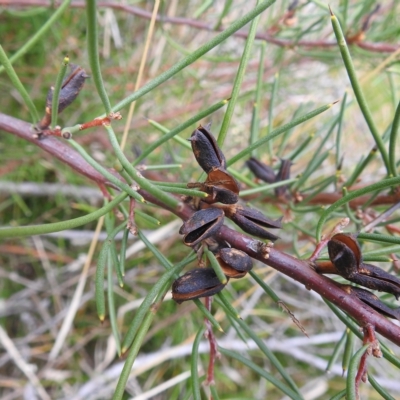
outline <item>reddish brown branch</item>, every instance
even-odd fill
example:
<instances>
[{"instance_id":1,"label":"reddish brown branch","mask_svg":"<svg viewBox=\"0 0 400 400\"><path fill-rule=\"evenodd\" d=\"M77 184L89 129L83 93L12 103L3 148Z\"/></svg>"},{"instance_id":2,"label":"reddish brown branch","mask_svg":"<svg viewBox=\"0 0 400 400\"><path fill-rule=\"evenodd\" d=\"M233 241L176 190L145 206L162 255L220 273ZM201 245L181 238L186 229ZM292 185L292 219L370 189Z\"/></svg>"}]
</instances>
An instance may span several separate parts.
<instances>
[{"instance_id":1,"label":"reddish brown branch","mask_svg":"<svg viewBox=\"0 0 400 400\"><path fill-rule=\"evenodd\" d=\"M295 47L318 48L328 48L337 46L336 41L318 40L292 40L279 38L268 33L256 33L256 39L265 41L281 47L295 48ZM157 15L156 20L159 22L177 25L183 25L192 27L196 29L211 31L222 31L224 27L218 27L216 30L213 25L201 21L188 18ZM99 1L97 6L103 8L109 8L121 11L138 16L145 19L151 19L152 13L138 7L118 3L110 1ZM390 53L400 49L399 45L386 43L377 43L367 42L360 40L353 40L348 43L372 52L386 53ZM22 7L33 6L50 7L52 3L48 0L0 0L0 5L5 6ZM81 1L72 1L70 7L81 8L85 8L85 2ZM232 35L247 39L247 31L238 31Z\"/></svg>"},{"instance_id":2,"label":"reddish brown branch","mask_svg":"<svg viewBox=\"0 0 400 400\"><path fill-rule=\"evenodd\" d=\"M350 295L337 286L332 280L319 274L312 269L307 261L297 259L287 254L271 248L266 249L265 244L253 238L249 237L227 227L223 226L218 234L219 238L228 242L233 247L243 251L255 258L279 271L304 285L308 290L313 290L351 316L363 327L372 326L383 336L400 346L400 328L356 298ZM29 124L20 120L0 113L0 129L26 140L36 145L68 165L79 173L98 183L109 184L104 177L92 168L75 150L68 146L67 142L51 137L47 137L42 140L33 139ZM180 210L169 210L184 220L188 218L193 214L193 210L185 204ZM148 201L167 209L165 205L145 191L140 190L140 194Z\"/></svg>"}]
</instances>

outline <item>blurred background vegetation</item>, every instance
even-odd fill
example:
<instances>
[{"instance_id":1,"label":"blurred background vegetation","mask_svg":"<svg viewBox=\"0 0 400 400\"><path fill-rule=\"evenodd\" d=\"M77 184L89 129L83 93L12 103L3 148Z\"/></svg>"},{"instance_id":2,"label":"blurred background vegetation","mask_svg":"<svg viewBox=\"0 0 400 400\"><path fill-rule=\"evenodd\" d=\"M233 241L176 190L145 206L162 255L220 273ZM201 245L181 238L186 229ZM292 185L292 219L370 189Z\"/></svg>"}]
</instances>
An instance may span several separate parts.
<instances>
[{"instance_id":1,"label":"blurred background vegetation","mask_svg":"<svg viewBox=\"0 0 400 400\"><path fill-rule=\"evenodd\" d=\"M292 178L304 173L312 161L321 156L321 164L312 166L310 176L295 189L303 195L340 192L340 186L375 145L356 102L332 30L327 1L301 0L297 2L278 1L262 14L224 149L227 159L247 147L253 123L261 138L276 127L325 104L343 100L325 113L295 128L254 152L257 157L278 170L281 158L290 158L308 137L310 143L293 161ZM26 362L35 366L34 372L51 399L105 399L111 397L124 360L118 359L109 321L99 324L94 301L94 260L73 325L56 359L48 359L78 283L96 222L71 231L0 242L0 322ZM291 310L307 332L308 338L250 276L230 283L224 292L250 327L267 344L297 384L305 399L327 399L346 387L341 365L344 342L358 350L362 343L348 338L345 327L318 296L265 265L255 264L255 271ZM41 150L15 136L0 132L0 224L13 226L48 223L71 219L99 208L103 203L101 192L89 181ZM220 100L229 99L246 40L239 35L231 37L184 70L137 101L125 152L131 161L162 134L148 120L154 120L170 130ZM380 133L389 130L399 98L399 1L357 1L330 1L348 39L357 74ZM191 345L204 317L191 302L176 305L167 294L144 341L125 392L125 398L146 399L186 399L191 397L190 368ZM197 1L162 1L158 12L170 19L156 22L142 83L150 81L215 36L218 29L226 27L256 6L254 1ZM117 0L98 5L100 62L106 87L112 106L133 92L146 40L153 2ZM86 43L86 18L82 2L73 2L47 33L13 64L39 111L44 113L47 90L54 84L62 59L67 53L72 63L81 65L90 74ZM279 204L272 190L249 201L273 218L284 214L284 228L275 247L303 259L313 251L316 226L323 204ZM114 294L120 333L124 334L139 304L164 271L151 252L131 235L128 244L125 285L122 290L115 281ZM0 43L11 57L50 19L56 9L41 0L19 7L0 0ZM215 385L221 399L283 399L283 392L238 361L224 356L216 362ZM138 225L172 263L180 262L188 253L178 234L180 223L173 214L147 204L139 209L160 220L161 228L138 217ZM182 164L182 168L165 169L148 176L166 181L193 182L199 179L199 169L190 150L171 140L151 153L144 164ZM260 367L277 375L264 355L243 332L238 333L225 313L215 305L213 311L225 332L217 334L218 345L235 349ZM58 117L60 126L70 126L91 120L105 112L90 78L75 102ZM34 398L32 386L3 348L0 353L0 394L3 399ZM103 128L77 133L73 136L102 166L113 167L116 159ZM30 122L30 114L4 72L0 74L0 112ZM395 398L400 396L399 370L385 360L368 359L370 371ZM377 157L365 167L356 184L361 186L385 178L383 162ZM351 211L353 219L348 231L355 231L383 209L359 208ZM212 122L212 132L219 132L225 111L224 107L202 122ZM376 399L382 398L368 383L361 386L362 398ZM208 344L200 345L200 368L207 369ZM236 170L255 182L242 160L235 165ZM328 374L325 370L337 345L343 345ZM121 138L125 119L112 123L117 136ZM380 266L391 268L390 257L380 258ZM186 140L197 124L179 134ZM121 4L133 6L132 12L118 9ZM378 248L367 243L366 251ZM400 350L391 345L393 352L399 356ZM255 111L257 93L261 96ZM336 217L347 216L341 210ZM261 69L260 56L265 51Z\"/></svg>"}]
</instances>

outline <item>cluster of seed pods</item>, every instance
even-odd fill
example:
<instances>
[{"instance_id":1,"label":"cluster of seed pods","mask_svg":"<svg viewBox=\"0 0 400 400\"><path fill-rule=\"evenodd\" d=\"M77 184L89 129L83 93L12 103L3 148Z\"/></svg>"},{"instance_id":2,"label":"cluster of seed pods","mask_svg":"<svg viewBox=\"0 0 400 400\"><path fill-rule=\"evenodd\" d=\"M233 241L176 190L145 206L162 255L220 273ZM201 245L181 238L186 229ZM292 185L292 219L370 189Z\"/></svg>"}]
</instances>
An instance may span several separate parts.
<instances>
[{"instance_id":1,"label":"cluster of seed pods","mask_svg":"<svg viewBox=\"0 0 400 400\"><path fill-rule=\"evenodd\" d=\"M198 249L201 244L206 246L215 256L226 278L226 282L231 278L242 278L252 267L252 260L245 252L229 247L224 243L219 243L215 237L224 222L225 217L229 218L245 232L263 239L274 241L279 238L267 230L266 228L281 229L281 219L272 220L259 211L239 204L239 185L235 179L226 169L226 160L214 137L210 131L210 125L200 126L192 134L190 140L195 158L207 175L205 182L188 184L188 188L196 188L208 194L208 197L199 201L195 205L197 211L183 224L179 231L183 236L183 244ZM219 292L225 287L226 283L222 283L212 268L198 268L184 274L173 283L172 290L173 299L179 303L184 301L213 295Z\"/></svg>"},{"instance_id":2,"label":"cluster of seed pods","mask_svg":"<svg viewBox=\"0 0 400 400\"><path fill-rule=\"evenodd\" d=\"M400 279L395 276L376 266L369 264L363 262L361 249L357 240L355 234L342 233L338 233L331 238L328 243L328 251L331 264L332 270L327 270L328 264L325 267L326 272L335 273L350 281L367 288L392 294L398 299L400 295ZM400 320L400 308L393 309L382 302L379 298L369 291L358 287L347 285L342 286L347 292L356 296L362 301L382 314L388 317Z\"/></svg>"}]
</instances>

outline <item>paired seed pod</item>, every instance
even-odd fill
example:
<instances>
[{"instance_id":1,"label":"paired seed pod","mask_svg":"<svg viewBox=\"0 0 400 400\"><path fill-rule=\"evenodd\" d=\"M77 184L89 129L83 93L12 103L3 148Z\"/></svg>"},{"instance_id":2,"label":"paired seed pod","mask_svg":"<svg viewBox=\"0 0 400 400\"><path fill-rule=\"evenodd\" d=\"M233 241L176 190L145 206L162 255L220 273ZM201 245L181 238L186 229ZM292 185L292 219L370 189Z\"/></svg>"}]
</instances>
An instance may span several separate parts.
<instances>
[{"instance_id":1,"label":"paired seed pod","mask_svg":"<svg viewBox=\"0 0 400 400\"><path fill-rule=\"evenodd\" d=\"M237 205L238 206L233 206L228 210L225 211L227 217L237 224L242 230L250 234L261 238L266 239L273 241L277 240L279 237L273 234L264 228L278 229L282 227L281 221L282 217L276 220L273 220L263 215L260 211L243 206Z\"/></svg>"},{"instance_id":2,"label":"paired seed pod","mask_svg":"<svg viewBox=\"0 0 400 400\"><path fill-rule=\"evenodd\" d=\"M215 208L207 208L196 212L181 226L179 233L184 235L183 241L186 246L194 246L206 239L216 234L223 224L224 218L224 213L221 209Z\"/></svg>"},{"instance_id":3,"label":"paired seed pod","mask_svg":"<svg viewBox=\"0 0 400 400\"><path fill-rule=\"evenodd\" d=\"M330 259L339 274L350 281L371 289L381 291L392 294L398 299L400 295L400 279L392 275L378 267L368 264L363 263L361 250L355 236L350 234L340 233L333 236L328 243L328 251Z\"/></svg>"},{"instance_id":4,"label":"paired seed pod","mask_svg":"<svg viewBox=\"0 0 400 400\"><path fill-rule=\"evenodd\" d=\"M172 289L172 297L177 303L181 303L184 301L196 299L202 297L207 297L218 293L226 286L219 281L219 280L213 269L209 268L197 268L186 273L173 282Z\"/></svg>"}]
</instances>

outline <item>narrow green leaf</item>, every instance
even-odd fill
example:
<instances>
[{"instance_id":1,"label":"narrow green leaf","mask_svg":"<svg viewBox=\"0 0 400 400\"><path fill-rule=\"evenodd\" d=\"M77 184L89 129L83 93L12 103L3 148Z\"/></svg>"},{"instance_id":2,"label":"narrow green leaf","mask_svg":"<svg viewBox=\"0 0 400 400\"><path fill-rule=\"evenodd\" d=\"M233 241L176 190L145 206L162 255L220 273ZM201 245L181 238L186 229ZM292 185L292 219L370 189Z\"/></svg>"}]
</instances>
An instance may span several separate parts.
<instances>
[{"instance_id":1,"label":"narrow green leaf","mask_svg":"<svg viewBox=\"0 0 400 400\"><path fill-rule=\"evenodd\" d=\"M251 125L249 141L250 145L257 141L259 137L260 121L260 106L262 98L263 89L264 73L264 65L266 44L265 42L260 45L260 55L258 71L257 76L257 83L255 101L253 105ZM256 150L253 150L252 155L257 158L257 154Z\"/></svg>"},{"instance_id":2,"label":"narrow green leaf","mask_svg":"<svg viewBox=\"0 0 400 400\"><path fill-rule=\"evenodd\" d=\"M237 73L235 77L229 103L227 107L218 137L217 141L219 146L222 147L227 135L230 124L234 111L238 97L240 92L241 86L245 73L250 57L256 33L260 15L257 15L252 21L247 37L245 45L238 69ZM257 1L257 5L259 5L261 1Z\"/></svg>"},{"instance_id":3,"label":"narrow green leaf","mask_svg":"<svg viewBox=\"0 0 400 400\"><path fill-rule=\"evenodd\" d=\"M347 329L346 329L343 334L339 341L336 344L333 351L331 356L330 357L326 368L326 372L330 372L332 365L334 365L337 359L339 354L343 348L348 335L347 334Z\"/></svg>"},{"instance_id":4,"label":"narrow green leaf","mask_svg":"<svg viewBox=\"0 0 400 400\"><path fill-rule=\"evenodd\" d=\"M155 314L151 312L146 315L142 323L135 338L135 341L130 349L122 371L119 378L112 400L121 400L123 397L125 389L127 383L135 360L138 353L140 349L146 334L154 318Z\"/></svg>"},{"instance_id":5,"label":"narrow green leaf","mask_svg":"<svg viewBox=\"0 0 400 400\"><path fill-rule=\"evenodd\" d=\"M218 261L215 256L209 249L205 247L204 252L210 263L213 269L221 283L226 284L228 280L223 271Z\"/></svg>"},{"instance_id":6,"label":"narrow green leaf","mask_svg":"<svg viewBox=\"0 0 400 400\"><path fill-rule=\"evenodd\" d=\"M68 142L74 149L78 151L81 156L95 169L100 173L108 180L120 189L128 194L128 195L141 202L145 202L144 198L135 190L127 184L123 182L105 168L88 154L84 148L74 140L70 139Z\"/></svg>"},{"instance_id":7,"label":"narrow green leaf","mask_svg":"<svg viewBox=\"0 0 400 400\"><path fill-rule=\"evenodd\" d=\"M193 400L201 400L201 396L200 383L198 374L199 352L199 348L200 342L204 334L204 328L200 328L197 334L193 343L191 359L191 378L193 394Z\"/></svg>"},{"instance_id":8,"label":"narrow green leaf","mask_svg":"<svg viewBox=\"0 0 400 400\"><path fill-rule=\"evenodd\" d=\"M63 81L64 78L66 73L69 62L69 58L70 57L66 56L61 64L61 66L59 71L57 75L56 82L54 86L54 88L52 100L52 110L51 125L54 129L57 125L58 114L59 102L59 97Z\"/></svg>"},{"instance_id":9,"label":"narrow green leaf","mask_svg":"<svg viewBox=\"0 0 400 400\"><path fill-rule=\"evenodd\" d=\"M299 398L302 398L301 394L295 383L287 371L282 365L276 357L269 349L265 344L255 333L243 320L240 319L236 321L247 334L249 336L253 339L261 351L265 354L272 364L278 371L294 392L298 394Z\"/></svg>"},{"instance_id":10,"label":"narrow green leaf","mask_svg":"<svg viewBox=\"0 0 400 400\"><path fill-rule=\"evenodd\" d=\"M358 400L358 397L356 393L356 389L355 380L358 369L359 364L362 357L370 345L366 344L355 353L350 362L349 367L347 378L347 383L346 392L347 400Z\"/></svg>"},{"instance_id":11,"label":"narrow green leaf","mask_svg":"<svg viewBox=\"0 0 400 400\"><path fill-rule=\"evenodd\" d=\"M227 163L228 167L233 164L242 158L250 155L253 150L261 146L266 143L270 140L277 136L298 125L318 115L332 107L336 103L333 103L323 106L288 123L281 126L273 131L268 135L260 139L240 152L235 156L230 159Z\"/></svg>"},{"instance_id":12,"label":"narrow green leaf","mask_svg":"<svg viewBox=\"0 0 400 400\"><path fill-rule=\"evenodd\" d=\"M192 125L198 122L203 118L207 117L227 104L229 100L222 100L203 111L202 111L189 119L171 130L167 128L153 120L149 119L149 123L157 128L162 132L166 134L155 141L142 152L135 160L133 164L136 166L142 160L154 151L154 150L167 141L172 138L176 138L178 134ZM186 147L191 149L190 144L186 141L184 141Z\"/></svg>"},{"instance_id":13,"label":"narrow green leaf","mask_svg":"<svg viewBox=\"0 0 400 400\"><path fill-rule=\"evenodd\" d=\"M138 90L113 107L112 111L118 111L152 90L175 75L183 69L197 60L202 56L218 45L255 18L256 16L260 14L273 4L275 3L275 0L265 0L258 5L252 10L241 17L235 20L235 22L225 30L217 35L212 39L187 56L163 73L143 86Z\"/></svg>"},{"instance_id":14,"label":"narrow green leaf","mask_svg":"<svg viewBox=\"0 0 400 400\"><path fill-rule=\"evenodd\" d=\"M126 254L127 244L129 236L130 231L129 231L126 226L123 233L122 241L121 239L120 255L119 260L120 260L120 264L121 272L124 277L125 273L125 264Z\"/></svg>"},{"instance_id":15,"label":"narrow green leaf","mask_svg":"<svg viewBox=\"0 0 400 400\"><path fill-rule=\"evenodd\" d=\"M381 395L384 400L395 400L395 398L391 396L389 392L380 385L379 384L369 372L368 374L368 380L373 387L377 392L380 396Z\"/></svg>"},{"instance_id":16,"label":"narrow green leaf","mask_svg":"<svg viewBox=\"0 0 400 400\"><path fill-rule=\"evenodd\" d=\"M113 334L117 350L119 357L121 354L121 347L119 334L118 330L116 313L114 297L113 282L112 266L112 262L110 252L108 252L108 270L107 274L108 288L107 292L108 296L108 305L111 327Z\"/></svg>"},{"instance_id":17,"label":"narrow green leaf","mask_svg":"<svg viewBox=\"0 0 400 400\"><path fill-rule=\"evenodd\" d=\"M353 354L354 345L355 337L354 333L348 328L347 327L346 334L346 340L344 352L342 362L342 366L343 374L348 370Z\"/></svg>"},{"instance_id":18,"label":"narrow green leaf","mask_svg":"<svg viewBox=\"0 0 400 400\"><path fill-rule=\"evenodd\" d=\"M281 181L270 184L261 185L255 188L244 190L240 192L240 197L254 194L262 192L266 193L266 192L276 188L282 186L296 182L299 178L292 178L285 180Z\"/></svg>"},{"instance_id":19,"label":"narrow green leaf","mask_svg":"<svg viewBox=\"0 0 400 400\"><path fill-rule=\"evenodd\" d=\"M131 164L128 160L120 147L116 137L113 129L111 125L106 125L104 126L108 133L108 137L116 155L121 164L125 170L129 175L140 187L148 192L157 198L161 201L166 205L175 209L179 206L179 201L175 198L169 195L155 186L151 184L149 180L145 179Z\"/></svg>"},{"instance_id":20,"label":"narrow green leaf","mask_svg":"<svg viewBox=\"0 0 400 400\"><path fill-rule=\"evenodd\" d=\"M38 225L32 225L19 227L5 228L0 228L0 238L7 238L28 236L37 235L61 231L75 228L96 220L107 213L124 200L127 196L127 194L123 193L116 197L110 202L108 204L97 210L84 216L60 222Z\"/></svg>"},{"instance_id":21,"label":"narrow green leaf","mask_svg":"<svg viewBox=\"0 0 400 400\"><path fill-rule=\"evenodd\" d=\"M388 155L382 139L378 131L360 85L358 81L355 68L343 33L339 22L335 15L331 12L331 20L333 29L338 43L342 58L358 104L375 142L380 153L388 174L390 176L390 168Z\"/></svg>"},{"instance_id":22,"label":"narrow green leaf","mask_svg":"<svg viewBox=\"0 0 400 400\"><path fill-rule=\"evenodd\" d=\"M0 44L0 63L6 72L12 83L14 87L18 92L21 96L31 115L33 125L40 121L40 118L37 109L28 93L15 71L2 46Z\"/></svg>"},{"instance_id":23,"label":"narrow green leaf","mask_svg":"<svg viewBox=\"0 0 400 400\"><path fill-rule=\"evenodd\" d=\"M292 399L295 400L299 400L303 399L300 393L295 392L289 387L285 385L274 377L274 376L266 371L250 360L235 352L230 350L225 349L221 347L218 347L219 351L226 356L228 356L235 359L252 370L258 375L263 378L272 383L273 386L280 390Z\"/></svg>"},{"instance_id":24,"label":"narrow green leaf","mask_svg":"<svg viewBox=\"0 0 400 400\"><path fill-rule=\"evenodd\" d=\"M87 35L87 47L89 62L91 68L92 78L107 115L109 115L112 111L110 102L104 84L101 72L99 57L98 39L97 18L97 0L86 0L86 13Z\"/></svg>"}]
</instances>

